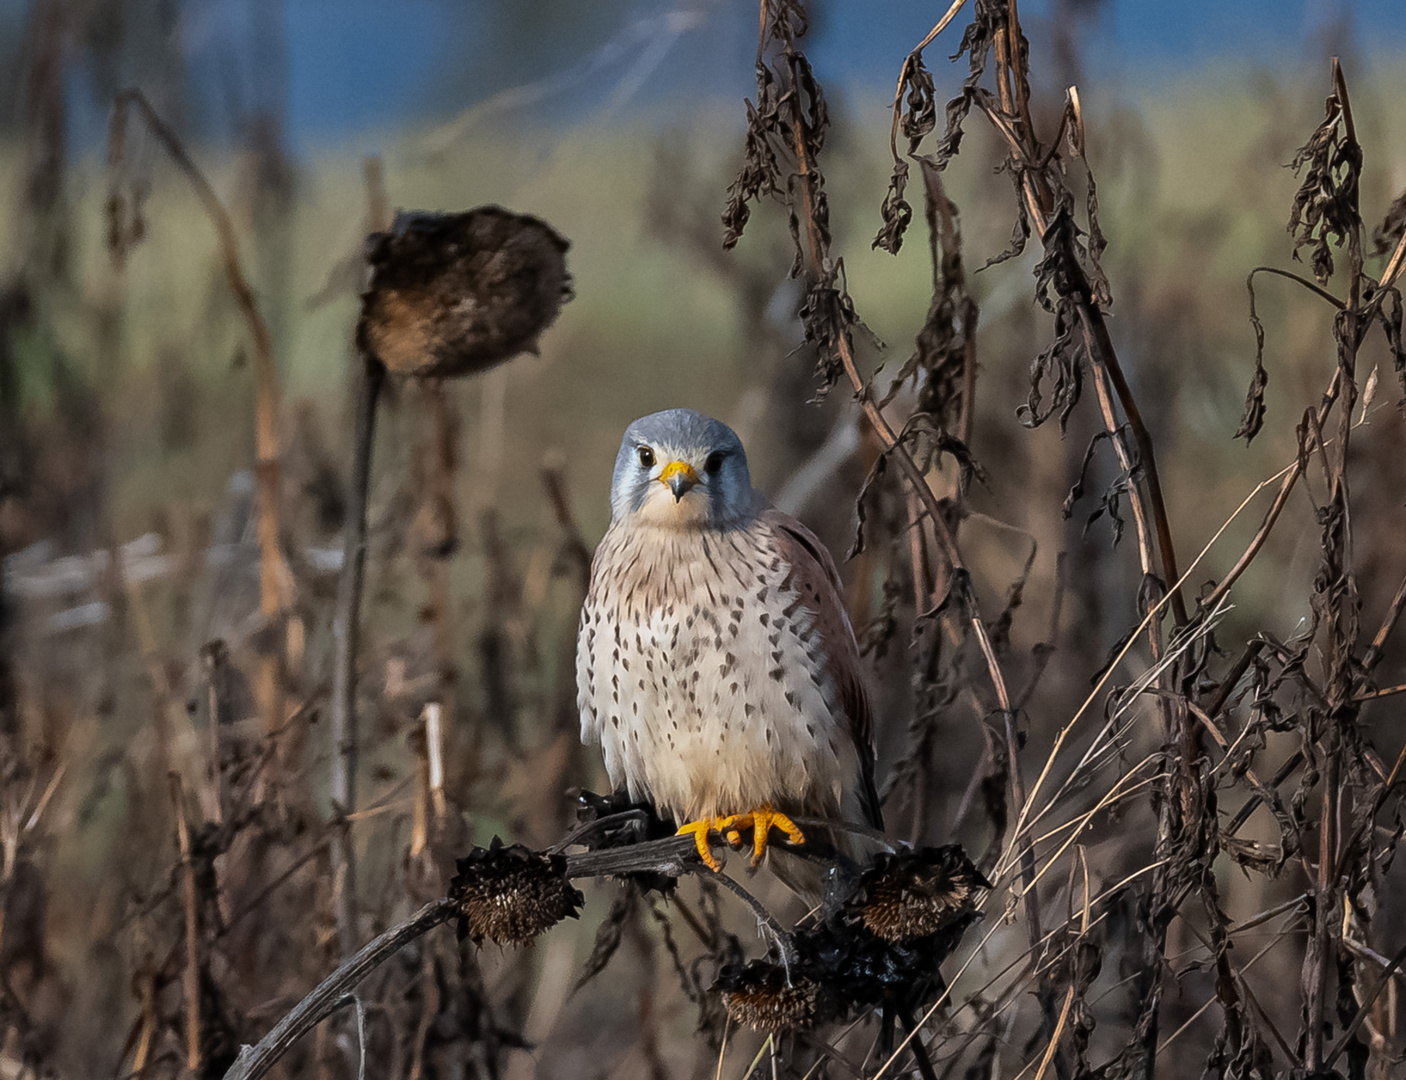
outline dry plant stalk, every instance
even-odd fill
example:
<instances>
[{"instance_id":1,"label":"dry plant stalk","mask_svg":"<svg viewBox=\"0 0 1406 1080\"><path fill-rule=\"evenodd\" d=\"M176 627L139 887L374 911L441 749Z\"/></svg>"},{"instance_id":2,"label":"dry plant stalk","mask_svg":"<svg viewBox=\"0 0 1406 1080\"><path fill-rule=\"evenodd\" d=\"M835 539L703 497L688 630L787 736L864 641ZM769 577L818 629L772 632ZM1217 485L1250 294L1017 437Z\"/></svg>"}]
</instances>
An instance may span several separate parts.
<instances>
[{"instance_id":1,"label":"dry plant stalk","mask_svg":"<svg viewBox=\"0 0 1406 1080\"><path fill-rule=\"evenodd\" d=\"M256 403L256 477L258 500L258 533L260 548L260 611L267 626L278 630L277 643L261 658L257 676L256 696L269 734L278 731L284 723L283 679L284 645L280 624L287 606L287 593L291 576L281 551L279 515L280 395L272 337L242 268L237 235L231 218L212 187L169 126L164 123L140 89L128 88L116 94L109 158L121 164L128 106L135 106L148 127L192 185L204 209L216 229L226 281L249 330L252 345Z\"/></svg>"},{"instance_id":2,"label":"dry plant stalk","mask_svg":"<svg viewBox=\"0 0 1406 1080\"><path fill-rule=\"evenodd\" d=\"M564 257L570 243L542 220L491 206L458 213L403 213L367 240L370 275L354 337L358 353L353 469L348 492L344 552L333 631L335 641L330 732L333 757L331 796L342 822L331 848L339 939L343 958L355 951L357 939L357 875L349 824L355 812L360 738L356 714L356 674L375 417L381 386L389 371L421 380L432 404L429 517L443 524L441 542L431 550L426 575L436 616L438 654L443 668L439 695L453 716L448 558L456 545L452 502L453 428L440 379L482 373L524 351L535 351L539 337L572 294ZM389 204L379 186L380 169L366 168L372 224Z\"/></svg>"},{"instance_id":3,"label":"dry plant stalk","mask_svg":"<svg viewBox=\"0 0 1406 1080\"><path fill-rule=\"evenodd\" d=\"M377 407L386 372L381 361L360 348L353 369L354 399L352 472L348 483L341 570L332 627L334 648L329 724L332 759L329 792L334 812L343 819L332 836L329 851L334 883L334 903L341 957L346 958L357 949L357 875L350 816L356 812L360 735L355 714L356 662L359 651L361 594L364 586L371 470ZM374 231L388 226L389 210L379 160L371 157L364 163L369 227Z\"/></svg>"},{"instance_id":4,"label":"dry plant stalk","mask_svg":"<svg viewBox=\"0 0 1406 1080\"><path fill-rule=\"evenodd\" d=\"M176 819L178 844L181 861L182 887L185 934L185 961L183 975L183 986L185 1011L186 1067L197 1076L201 1071L200 969L197 895L189 829L185 813L183 785L178 774L172 773L170 777L170 795Z\"/></svg>"}]
</instances>

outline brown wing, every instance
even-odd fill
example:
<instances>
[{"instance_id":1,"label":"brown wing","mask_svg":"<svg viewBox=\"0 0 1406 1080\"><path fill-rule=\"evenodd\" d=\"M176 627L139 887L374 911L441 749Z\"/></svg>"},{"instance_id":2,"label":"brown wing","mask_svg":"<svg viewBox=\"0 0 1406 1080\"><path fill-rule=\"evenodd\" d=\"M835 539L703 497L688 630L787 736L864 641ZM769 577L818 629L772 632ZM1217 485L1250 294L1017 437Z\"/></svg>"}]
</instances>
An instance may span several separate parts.
<instances>
[{"instance_id":1,"label":"brown wing","mask_svg":"<svg viewBox=\"0 0 1406 1080\"><path fill-rule=\"evenodd\" d=\"M856 639L842 600L842 586L832 557L820 540L799 521L774 507L760 515L774 530L782 556L790 565L794 585L806 606L813 611L825 650L827 667L838 688L839 695L861 763L860 797L869 825L882 830L882 816L874 780L873 717Z\"/></svg>"}]
</instances>

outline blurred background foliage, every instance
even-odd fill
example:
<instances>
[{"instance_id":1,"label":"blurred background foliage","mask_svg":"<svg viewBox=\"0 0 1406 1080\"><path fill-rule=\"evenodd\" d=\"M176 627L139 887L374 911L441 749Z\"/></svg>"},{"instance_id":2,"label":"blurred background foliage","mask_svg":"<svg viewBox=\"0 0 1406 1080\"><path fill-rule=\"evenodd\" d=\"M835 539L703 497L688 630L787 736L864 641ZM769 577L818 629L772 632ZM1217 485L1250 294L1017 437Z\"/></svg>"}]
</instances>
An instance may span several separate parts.
<instances>
[{"instance_id":1,"label":"blurred background foliage","mask_svg":"<svg viewBox=\"0 0 1406 1080\"><path fill-rule=\"evenodd\" d=\"M434 394L410 384L394 389L377 439L363 670L367 820L357 826L369 931L433 888L416 879L412 838L419 706L449 694L449 776L461 843L494 835L548 844L571 815L564 789L605 783L597 760L575 747L571 645L579 593L542 471L554 472L588 545L605 529L610 468L623 426L646 411L683 404L724 418L745 440L758 486L800 512L839 555L849 546L866 451L844 392L814 406L783 214L759 213L737 251L723 253L718 213L738 162L755 47L755 10L721 3L324 3L319 0L9 0L0 7L0 548L6 561L0 678L7 798L43 817L6 853L3 966L30 1026L10 1017L0 1068L27 1055L66 1076L132 1072L135 1031L161 1041L162 998L140 988L171 946L176 833L165 773L183 775L191 814L211 818L205 644L221 639L233 657L231 733L259 731L246 672L269 647L258 605L253 529L254 391L246 327L225 285L213 229L186 181L135 123L118 166L107 161L106 122L117 89L139 85L181 138L234 217L246 272L272 329L281 395L283 533L294 581L288 723L307 726L288 762L286 833L257 877L266 885L294 864L295 835L326 817L326 749L319 741L350 429L350 375L362 246L382 190L393 207L454 210L492 202L545 218L570 239L575 296L533 356L443 391L452 453L434 458ZM1285 224L1296 182L1286 165L1321 117L1331 55L1343 55L1366 159L1363 214L1378 221L1406 183L1406 71L1401 14L1388 4L1180 5L1175 27L1131 0L1050 0L1026 13L1043 123L1055 126L1065 86L1079 82L1101 201L1117 345L1153 432L1182 561L1195 554L1253 488L1294 459L1297 416L1320 396L1333 363L1328 314L1274 281L1259 290L1271 377L1266 432L1249 446L1233 441L1254 351L1244 281L1254 265L1291 266ZM1032 744L1047 745L1129 623L1138 577L1131 552L1112 552L1108 516L1084 526L1097 498L1060 515L1093 428L1091 415L1027 432L1014 417L1050 325L1031 297L1035 248L970 278L981 311L975 455L991 480L973 488L964 538L984 606L999 612L1034 540L1037 550L1011 641L1021 651L1047 639L1058 554L1069 553L1057 653L1029 726ZM941 12L929 4L816 3L809 53L829 91L834 123L826 160L835 241L858 312L885 347L865 345L863 363L896 371L925 315L932 281L920 223L897 258L870 248L887 179L890 89L905 55ZM544 957L483 959L499 1023L544 1045L544 1069L570 1048L599 1047L601 1073L652 1065L564 988L590 942L586 931ZM1381 618L1403 558L1400 391L1379 340L1368 341L1364 364L1383 363L1381 386L1355 453L1370 477L1358 495L1375 525L1356 536L1367 624ZM1300 499L1235 595L1225 641L1268 626L1287 638L1305 621L1317 554L1312 505ZM1011 186L990 133L977 124L946 179L972 270L1004 250L1013 224ZM311 919L256 947L266 960L286 937L308 952L230 1005L247 1040L326 968L329 915L320 888L295 884ZM977 726L956 706L922 839L941 843L983 749ZM910 707L902 649L878 662L881 764L897 754ZM843 568L857 626L883 602L884 560L864 556ZM676 992L658 1006L667 1037L651 1052L685 1070L692 1022ZM1259 523L1255 512L1232 524L1190 585L1219 576ZM453 521L423 511L436 468L448 472ZM957 93L959 73L932 55L939 101ZM1247 913L1274 899L1236 893L1227 903ZM979 848L983 827L969 817L958 838ZM1100 460L1091 492L1116 475ZM441 558L447 587L424 568ZM426 616L444 587L448 610Z\"/></svg>"}]
</instances>

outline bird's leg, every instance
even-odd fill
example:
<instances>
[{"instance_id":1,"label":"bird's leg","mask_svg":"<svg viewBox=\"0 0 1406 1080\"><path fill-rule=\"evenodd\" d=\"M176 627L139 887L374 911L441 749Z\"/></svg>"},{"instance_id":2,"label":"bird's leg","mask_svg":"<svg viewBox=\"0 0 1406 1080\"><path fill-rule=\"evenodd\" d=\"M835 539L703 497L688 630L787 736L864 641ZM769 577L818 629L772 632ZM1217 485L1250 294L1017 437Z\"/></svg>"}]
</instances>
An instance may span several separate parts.
<instances>
[{"instance_id":1,"label":"bird's leg","mask_svg":"<svg viewBox=\"0 0 1406 1080\"><path fill-rule=\"evenodd\" d=\"M779 811L770 803L765 803L749 813L709 818L690 823L679 829L679 834L690 833L694 834L698 852L705 863L715 871L721 870L721 864L708 848L708 836L712 833L719 833L727 843L735 849L741 847L743 830L752 829L753 845L752 865L757 866L765 855L770 830L774 827L781 830L792 843L801 844L805 842L804 834L787 815Z\"/></svg>"}]
</instances>

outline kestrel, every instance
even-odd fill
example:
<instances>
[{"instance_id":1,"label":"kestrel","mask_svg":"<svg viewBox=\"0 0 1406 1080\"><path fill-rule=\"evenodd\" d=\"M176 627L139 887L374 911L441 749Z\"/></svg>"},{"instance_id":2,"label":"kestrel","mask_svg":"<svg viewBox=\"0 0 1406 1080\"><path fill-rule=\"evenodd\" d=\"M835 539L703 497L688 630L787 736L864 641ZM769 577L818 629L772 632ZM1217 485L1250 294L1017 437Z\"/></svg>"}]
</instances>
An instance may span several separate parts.
<instances>
[{"instance_id":1,"label":"kestrel","mask_svg":"<svg viewBox=\"0 0 1406 1080\"><path fill-rule=\"evenodd\" d=\"M766 854L768 833L775 826L796 844L805 840L791 815L882 827L874 780L871 711L854 634L843 605L836 566L821 542L801 522L770 506L752 489L745 450L729 426L691 410L671 409L638 419L627 428L616 458L611 491L612 522L595 554L577 642L577 678L583 742L600 744L610 780L692 832L701 858L716 871L721 865L708 846L714 832L736 847L751 828L754 866ZM798 891L813 892L815 882L802 869L773 866ZM856 850L839 834L835 846Z\"/></svg>"}]
</instances>

